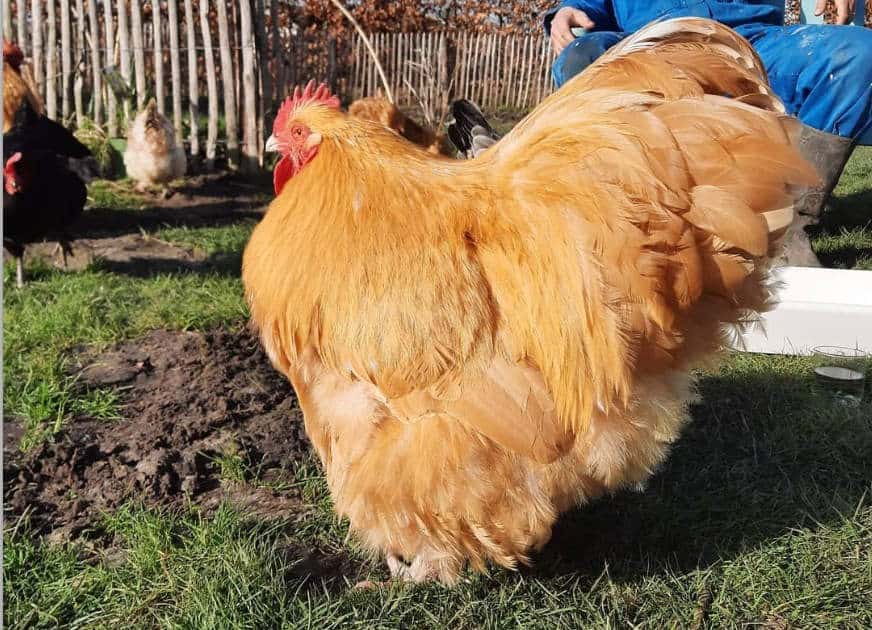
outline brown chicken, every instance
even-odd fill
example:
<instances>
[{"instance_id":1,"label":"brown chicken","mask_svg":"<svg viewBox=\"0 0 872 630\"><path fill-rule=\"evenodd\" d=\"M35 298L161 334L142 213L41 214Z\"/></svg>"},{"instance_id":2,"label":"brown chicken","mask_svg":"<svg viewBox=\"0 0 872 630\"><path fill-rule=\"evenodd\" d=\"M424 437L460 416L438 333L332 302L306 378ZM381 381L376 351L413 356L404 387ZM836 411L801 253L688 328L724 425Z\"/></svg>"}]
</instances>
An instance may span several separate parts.
<instances>
[{"instance_id":1,"label":"brown chicken","mask_svg":"<svg viewBox=\"0 0 872 630\"><path fill-rule=\"evenodd\" d=\"M502 140L475 160L451 161L417 152L383 127L345 115L326 88L299 90L281 106L268 147L283 154L274 174L277 197L251 237L243 259L243 281L252 316L271 361L294 385L304 414L306 430L321 458L336 508L368 547L384 555L396 579L455 581L466 562L481 571L490 562L512 569L547 542L558 514L603 494L643 483L663 460L688 416L687 406L694 396L692 370L724 348L731 331L769 308L773 299L767 276L771 256L792 217L791 199L817 177L794 148L794 124L770 92L763 67L747 42L724 26L702 19L677 19L646 27L544 101Z\"/></svg>"},{"instance_id":2,"label":"brown chicken","mask_svg":"<svg viewBox=\"0 0 872 630\"><path fill-rule=\"evenodd\" d=\"M24 55L20 48L14 43L4 40L3 49L4 70L3 79L3 134L11 129L16 112L20 110L22 102L26 99L37 114L45 115L44 105L38 95L33 78L28 67L23 65Z\"/></svg>"},{"instance_id":3,"label":"brown chicken","mask_svg":"<svg viewBox=\"0 0 872 630\"><path fill-rule=\"evenodd\" d=\"M355 100L349 107L349 115L379 123L393 130L411 142L423 148L432 154L450 156L454 154L447 141L445 134L420 125L404 113L387 99L380 97L369 97Z\"/></svg>"}]
</instances>

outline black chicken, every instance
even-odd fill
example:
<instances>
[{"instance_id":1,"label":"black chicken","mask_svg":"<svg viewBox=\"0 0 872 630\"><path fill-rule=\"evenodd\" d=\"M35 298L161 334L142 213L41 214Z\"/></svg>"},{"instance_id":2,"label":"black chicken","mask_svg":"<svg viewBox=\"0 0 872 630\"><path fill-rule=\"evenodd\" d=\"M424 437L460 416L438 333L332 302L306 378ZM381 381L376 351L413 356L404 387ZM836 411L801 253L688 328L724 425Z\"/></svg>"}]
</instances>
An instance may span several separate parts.
<instances>
[{"instance_id":1,"label":"black chicken","mask_svg":"<svg viewBox=\"0 0 872 630\"><path fill-rule=\"evenodd\" d=\"M23 257L26 244L52 236L57 236L65 266L67 254L71 252L67 230L83 211L87 193L82 177L71 168L72 159L86 164L91 152L73 137L71 133L58 123L36 113L28 103L24 102L15 117L15 123L3 140L4 182L3 205L4 246L16 259L16 283L20 288L24 282Z\"/></svg>"}]
</instances>

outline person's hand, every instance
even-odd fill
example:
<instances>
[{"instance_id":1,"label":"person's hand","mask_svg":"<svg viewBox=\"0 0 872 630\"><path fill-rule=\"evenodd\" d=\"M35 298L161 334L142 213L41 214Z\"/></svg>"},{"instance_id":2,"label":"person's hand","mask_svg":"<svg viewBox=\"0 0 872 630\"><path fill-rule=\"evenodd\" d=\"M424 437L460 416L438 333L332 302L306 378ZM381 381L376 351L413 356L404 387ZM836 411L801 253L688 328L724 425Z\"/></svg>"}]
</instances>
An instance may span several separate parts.
<instances>
[{"instance_id":1,"label":"person's hand","mask_svg":"<svg viewBox=\"0 0 872 630\"><path fill-rule=\"evenodd\" d=\"M551 24L551 36L550 34L551 48L557 56L563 49L575 39L575 35L572 34L571 29L575 27L581 27L589 30L595 26L594 22L590 20L586 13L580 10L569 7L563 7L555 14Z\"/></svg>"},{"instance_id":2,"label":"person's hand","mask_svg":"<svg viewBox=\"0 0 872 630\"><path fill-rule=\"evenodd\" d=\"M856 0L835 0L837 15L834 24L843 25L850 23L854 19ZM814 13L815 16L819 16L824 13L826 5L826 0L817 0ZM552 31L552 42L553 40L553 29Z\"/></svg>"}]
</instances>

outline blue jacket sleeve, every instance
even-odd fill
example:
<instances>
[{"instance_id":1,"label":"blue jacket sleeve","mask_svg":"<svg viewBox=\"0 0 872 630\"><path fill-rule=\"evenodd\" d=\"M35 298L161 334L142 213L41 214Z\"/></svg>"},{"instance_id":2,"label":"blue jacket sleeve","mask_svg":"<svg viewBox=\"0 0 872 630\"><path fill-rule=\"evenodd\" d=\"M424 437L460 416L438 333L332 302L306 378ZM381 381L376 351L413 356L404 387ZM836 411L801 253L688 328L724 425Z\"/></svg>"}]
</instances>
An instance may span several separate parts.
<instances>
[{"instance_id":1,"label":"blue jacket sleeve","mask_svg":"<svg viewBox=\"0 0 872 630\"><path fill-rule=\"evenodd\" d=\"M619 30L612 6L612 0L564 0L559 5L545 13L543 17L546 35L550 35L551 23L555 14L562 8L567 7L578 9L585 12L595 25L594 31L617 31Z\"/></svg>"}]
</instances>

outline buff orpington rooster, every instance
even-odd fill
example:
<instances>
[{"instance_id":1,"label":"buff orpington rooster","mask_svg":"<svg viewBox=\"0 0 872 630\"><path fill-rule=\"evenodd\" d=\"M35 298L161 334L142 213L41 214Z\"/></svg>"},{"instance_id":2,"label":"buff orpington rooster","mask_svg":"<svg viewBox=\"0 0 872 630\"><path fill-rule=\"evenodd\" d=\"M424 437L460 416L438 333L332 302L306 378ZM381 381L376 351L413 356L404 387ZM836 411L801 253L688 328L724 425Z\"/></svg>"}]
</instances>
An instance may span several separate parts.
<instances>
[{"instance_id":1,"label":"buff orpington rooster","mask_svg":"<svg viewBox=\"0 0 872 630\"><path fill-rule=\"evenodd\" d=\"M384 555L394 579L454 583L466 564L483 571L490 562L513 569L546 543L559 514L601 495L643 483L663 460L687 419L694 389L691 369L705 363L727 344L730 332L772 306L768 266L792 217L791 200L817 177L796 151L794 124L769 89L764 69L749 44L728 28L700 18L655 23L633 35L538 106L515 129L475 160L453 161L423 154L378 125L346 116L325 87L300 89L281 106L268 147L282 153L273 177L277 196L244 250L243 281L253 320L272 363L292 381L304 413L305 427L322 462L336 509L368 547Z\"/></svg>"}]
</instances>

